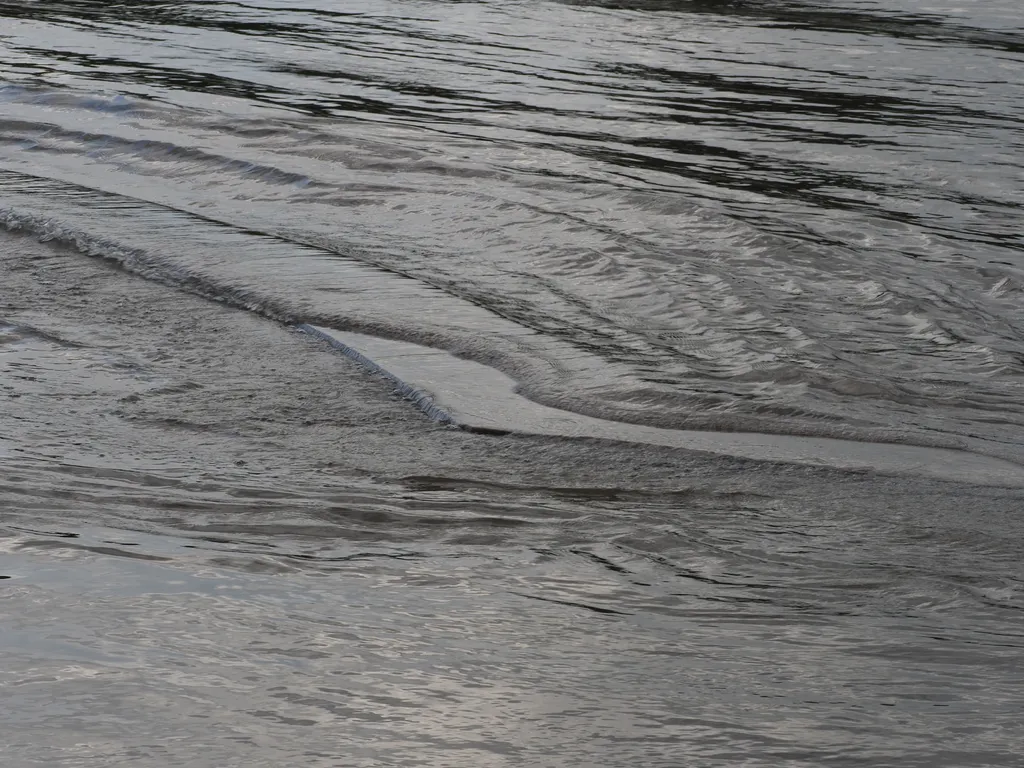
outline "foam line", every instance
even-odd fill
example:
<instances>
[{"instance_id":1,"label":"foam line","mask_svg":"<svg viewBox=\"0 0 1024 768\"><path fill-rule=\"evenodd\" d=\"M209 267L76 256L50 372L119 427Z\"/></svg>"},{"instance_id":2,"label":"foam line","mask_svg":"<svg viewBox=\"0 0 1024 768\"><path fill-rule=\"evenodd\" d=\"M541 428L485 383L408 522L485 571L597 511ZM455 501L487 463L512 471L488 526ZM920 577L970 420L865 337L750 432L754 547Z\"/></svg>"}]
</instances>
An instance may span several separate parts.
<instances>
[{"instance_id":1,"label":"foam line","mask_svg":"<svg viewBox=\"0 0 1024 768\"><path fill-rule=\"evenodd\" d=\"M328 343L331 347L370 371L386 378L394 384L398 392L411 401L430 418L440 423L458 425L452 415L435 404L430 394L409 384L394 374L380 366L357 350L345 344L336 338L309 324L301 324L294 326L300 331Z\"/></svg>"}]
</instances>

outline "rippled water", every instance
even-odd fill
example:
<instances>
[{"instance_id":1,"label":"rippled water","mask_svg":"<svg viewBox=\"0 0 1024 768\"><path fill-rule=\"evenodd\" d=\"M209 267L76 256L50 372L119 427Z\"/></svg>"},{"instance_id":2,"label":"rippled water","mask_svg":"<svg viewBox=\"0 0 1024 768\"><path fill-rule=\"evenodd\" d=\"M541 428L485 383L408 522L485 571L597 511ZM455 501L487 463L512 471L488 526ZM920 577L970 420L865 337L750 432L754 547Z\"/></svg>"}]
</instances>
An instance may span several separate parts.
<instances>
[{"instance_id":1,"label":"rippled water","mask_svg":"<svg viewBox=\"0 0 1024 768\"><path fill-rule=\"evenodd\" d=\"M9 598L0 632L3 765L835 765L1007 766L1020 764L1024 443L1024 11L1004 0L787 2L317 2L59 2L0 3L0 220L0 462L0 588ZM381 378L293 327L306 323L330 329L477 431L434 424Z\"/></svg>"}]
</instances>

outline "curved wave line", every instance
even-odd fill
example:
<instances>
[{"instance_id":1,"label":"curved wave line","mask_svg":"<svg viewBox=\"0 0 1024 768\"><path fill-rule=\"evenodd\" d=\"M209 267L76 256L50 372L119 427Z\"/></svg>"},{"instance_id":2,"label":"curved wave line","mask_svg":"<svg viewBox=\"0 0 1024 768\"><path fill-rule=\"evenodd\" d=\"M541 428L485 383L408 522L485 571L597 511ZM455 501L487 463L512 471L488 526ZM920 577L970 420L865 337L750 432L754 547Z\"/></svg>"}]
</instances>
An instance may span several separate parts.
<instances>
[{"instance_id":1,"label":"curved wave line","mask_svg":"<svg viewBox=\"0 0 1024 768\"><path fill-rule=\"evenodd\" d=\"M306 323L302 323L292 326L302 332L325 342L345 356L372 372L380 375L392 382L400 393L415 404L428 417L442 424L461 426L452 415L435 404L430 394L409 384L358 351L335 338Z\"/></svg>"}]
</instances>

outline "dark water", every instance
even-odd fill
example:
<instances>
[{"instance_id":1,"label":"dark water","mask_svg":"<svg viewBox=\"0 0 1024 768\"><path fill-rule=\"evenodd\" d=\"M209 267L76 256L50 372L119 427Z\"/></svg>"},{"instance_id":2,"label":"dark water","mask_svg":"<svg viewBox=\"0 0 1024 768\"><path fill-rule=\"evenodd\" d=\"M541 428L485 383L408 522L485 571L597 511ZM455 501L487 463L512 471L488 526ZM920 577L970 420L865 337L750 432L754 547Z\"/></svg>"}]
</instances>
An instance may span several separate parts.
<instances>
[{"instance_id":1,"label":"dark water","mask_svg":"<svg viewBox=\"0 0 1024 768\"><path fill-rule=\"evenodd\" d=\"M779 2L96 2L0 2L0 237L0 572L2 579L0 758L5 766L155 765L1020 766L1024 670L1024 468L1024 11L1010 0ZM394 362L474 420L511 434L471 433L432 423L381 379L291 328L297 322L445 351L467 360L429 373L419 351ZM683 429L726 435L705 454ZM508 393L473 372L472 362L509 377ZM824 448L862 457L844 464Z\"/></svg>"}]
</instances>

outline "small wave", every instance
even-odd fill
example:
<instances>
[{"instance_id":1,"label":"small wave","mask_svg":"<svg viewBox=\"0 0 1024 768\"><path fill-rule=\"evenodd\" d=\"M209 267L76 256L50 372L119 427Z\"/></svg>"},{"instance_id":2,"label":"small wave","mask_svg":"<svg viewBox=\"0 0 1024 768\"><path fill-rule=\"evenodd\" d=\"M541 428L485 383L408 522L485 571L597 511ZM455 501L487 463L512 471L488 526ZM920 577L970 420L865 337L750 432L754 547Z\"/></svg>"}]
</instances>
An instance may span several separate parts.
<instances>
[{"instance_id":1,"label":"small wave","mask_svg":"<svg viewBox=\"0 0 1024 768\"><path fill-rule=\"evenodd\" d=\"M146 139L129 139L109 133L93 133L63 129L58 125L18 120L0 120L0 141L18 144L37 153L74 153L83 154L94 160L115 163L130 162L139 166L138 171L145 174L145 166L171 162L175 164L174 175L197 174L206 175L220 173L236 174L266 185L296 186L302 188L316 185L307 175L286 171L270 165L252 162L165 141Z\"/></svg>"},{"instance_id":2,"label":"small wave","mask_svg":"<svg viewBox=\"0 0 1024 768\"><path fill-rule=\"evenodd\" d=\"M644 423L656 427L787 433L872 440L905 441L951 447L963 445L959 440L864 429L841 422L792 418L786 422L769 412L751 416L712 409L698 410L694 398L644 393L643 376L628 362L595 355L560 335L522 325L435 286L327 251L206 220L185 212L66 184L9 172L0 174L0 220L8 229L25 230L42 239L69 245L84 253L110 260L140 275L290 324L305 323L441 348L503 370L519 382L519 391L537 403L594 418Z\"/></svg>"}]
</instances>

